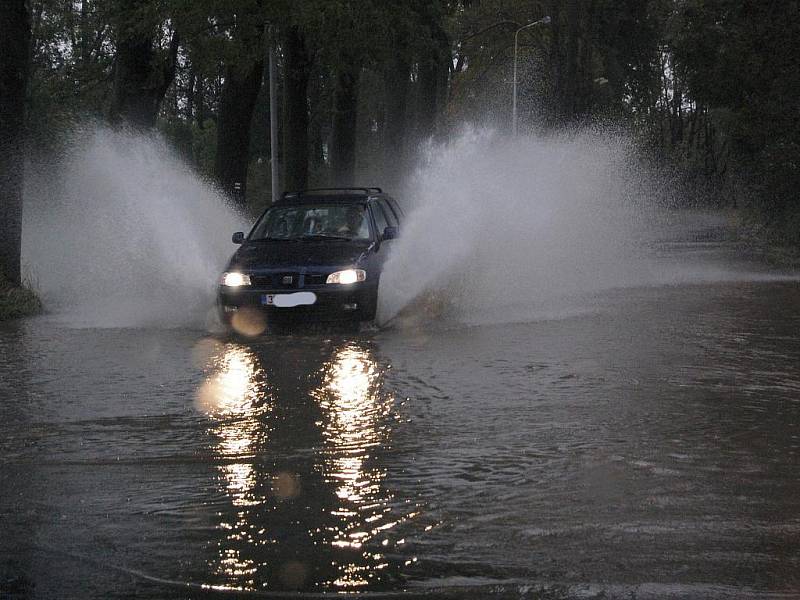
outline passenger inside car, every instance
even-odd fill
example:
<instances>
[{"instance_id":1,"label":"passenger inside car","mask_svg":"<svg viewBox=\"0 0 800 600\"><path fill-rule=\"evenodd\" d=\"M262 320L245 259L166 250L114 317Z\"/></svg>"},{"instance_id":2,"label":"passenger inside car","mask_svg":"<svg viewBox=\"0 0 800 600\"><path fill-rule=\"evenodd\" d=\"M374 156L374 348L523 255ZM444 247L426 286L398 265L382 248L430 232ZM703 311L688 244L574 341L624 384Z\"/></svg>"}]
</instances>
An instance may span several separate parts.
<instances>
[{"instance_id":1,"label":"passenger inside car","mask_svg":"<svg viewBox=\"0 0 800 600\"><path fill-rule=\"evenodd\" d=\"M345 234L351 237L368 237L368 231L364 217L364 211L362 207L357 206L353 206L348 208L346 215L346 222L339 228L338 232Z\"/></svg>"}]
</instances>

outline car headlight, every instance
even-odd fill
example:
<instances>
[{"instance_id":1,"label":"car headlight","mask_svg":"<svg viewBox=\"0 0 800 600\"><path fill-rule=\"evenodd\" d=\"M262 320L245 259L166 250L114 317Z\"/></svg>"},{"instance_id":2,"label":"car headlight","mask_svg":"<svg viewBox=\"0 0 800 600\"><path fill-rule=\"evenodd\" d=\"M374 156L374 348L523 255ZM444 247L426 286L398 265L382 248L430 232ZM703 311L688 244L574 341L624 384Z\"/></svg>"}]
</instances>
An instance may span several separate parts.
<instances>
[{"instance_id":1,"label":"car headlight","mask_svg":"<svg viewBox=\"0 0 800 600\"><path fill-rule=\"evenodd\" d=\"M363 282L366 278L366 272L361 269L347 269L345 270L339 271L329 274L326 281L327 284L351 284L357 282Z\"/></svg>"},{"instance_id":2,"label":"car headlight","mask_svg":"<svg viewBox=\"0 0 800 600\"><path fill-rule=\"evenodd\" d=\"M238 287L251 285L251 280L249 275L237 272L226 272L222 274L221 283L222 285L228 287Z\"/></svg>"}]
</instances>

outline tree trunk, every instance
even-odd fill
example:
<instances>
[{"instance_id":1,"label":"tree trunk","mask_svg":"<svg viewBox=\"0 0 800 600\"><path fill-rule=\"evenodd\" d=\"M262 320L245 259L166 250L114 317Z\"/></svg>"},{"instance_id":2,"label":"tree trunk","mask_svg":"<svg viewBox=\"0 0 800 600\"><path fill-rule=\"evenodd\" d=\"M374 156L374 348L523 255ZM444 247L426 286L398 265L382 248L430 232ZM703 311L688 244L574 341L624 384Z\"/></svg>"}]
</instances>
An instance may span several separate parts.
<instances>
[{"instance_id":1,"label":"tree trunk","mask_svg":"<svg viewBox=\"0 0 800 600\"><path fill-rule=\"evenodd\" d=\"M324 140L322 125L319 119L312 119L309 126L310 146L310 166L312 170L317 171L323 168L325 163Z\"/></svg>"},{"instance_id":2,"label":"tree trunk","mask_svg":"<svg viewBox=\"0 0 800 600\"><path fill-rule=\"evenodd\" d=\"M187 87L185 113L184 113L187 123L192 123L194 116L196 85L197 78L194 69L190 67Z\"/></svg>"},{"instance_id":3,"label":"tree trunk","mask_svg":"<svg viewBox=\"0 0 800 600\"><path fill-rule=\"evenodd\" d=\"M236 202L243 206L245 201L252 115L261 85L264 67L263 59L259 59L240 66L231 64L225 68L225 77L220 96L217 123L217 144L215 162L215 175L222 188L233 197Z\"/></svg>"},{"instance_id":4,"label":"tree trunk","mask_svg":"<svg viewBox=\"0 0 800 600\"><path fill-rule=\"evenodd\" d=\"M447 81L450 66L451 56L449 40L443 29L437 26L433 32L433 38L429 41L430 49L422 55L419 62L418 93L418 137L423 138L435 133L440 111L445 102Z\"/></svg>"},{"instance_id":5,"label":"tree trunk","mask_svg":"<svg viewBox=\"0 0 800 600\"><path fill-rule=\"evenodd\" d=\"M592 77L592 32L595 3L588 0L553 0L550 5L552 41L551 46L551 56L554 74L554 113L561 122L568 122L585 115L591 109L593 84Z\"/></svg>"},{"instance_id":6,"label":"tree trunk","mask_svg":"<svg viewBox=\"0 0 800 600\"><path fill-rule=\"evenodd\" d=\"M675 129L674 133L673 146L675 146L683 141L684 134L683 119L683 92L681 86L681 81L675 71L675 66L673 60L672 70L673 80L673 89L672 106L675 122Z\"/></svg>"},{"instance_id":7,"label":"tree trunk","mask_svg":"<svg viewBox=\"0 0 800 600\"><path fill-rule=\"evenodd\" d=\"M305 43L305 37L298 27L294 26L287 30L285 49L285 111L284 146L285 190L299 190L307 187L309 166L309 133L308 86L310 74L310 60Z\"/></svg>"},{"instance_id":8,"label":"tree trunk","mask_svg":"<svg viewBox=\"0 0 800 600\"><path fill-rule=\"evenodd\" d=\"M562 80L561 101L565 116L569 119L574 118L578 111L579 65L580 32L579 23L579 0L568 0L566 4L566 28L565 53L563 57L564 63L563 68L564 76Z\"/></svg>"},{"instance_id":9,"label":"tree trunk","mask_svg":"<svg viewBox=\"0 0 800 600\"><path fill-rule=\"evenodd\" d=\"M405 141L407 102L410 74L410 65L400 51L384 75L384 80L386 92L386 119L383 140L384 175L388 186L396 185L400 180L406 165Z\"/></svg>"},{"instance_id":10,"label":"tree trunk","mask_svg":"<svg viewBox=\"0 0 800 600\"><path fill-rule=\"evenodd\" d=\"M330 157L332 172L333 185L354 185L355 169L358 90L360 67L356 65L354 61L345 61L337 76L334 103Z\"/></svg>"},{"instance_id":11,"label":"tree trunk","mask_svg":"<svg viewBox=\"0 0 800 600\"><path fill-rule=\"evenodd\" d=\"M326 147L326 142L329 138L332 112L332 95L325 92L331 82L326 78L312 76L309 80L308 94L309 112L309 161L310 179L310 183L315 184L319 182L328 182L326 161L329 157L329 147Z\"/></svg>"},{"instance_id":12,"label":"tree trunk","mask_svg":"<svg viewBox=\"0 0 800 600\"><path fill-rule=\"evenodd\" d=\"M123 123L138 129L151 129L155 124L161 103L175 75L179 38L177 33L173 33L171 40L167 58L163 61L158 58L153 35L140 34L126 35L121 25L118 32L117 49L115 60L115 73L110 116L110 120L115 123Z\"/></svg>"},{"instance_id":13,"label":"tree trunk","mask_svg":"<svg viewBox=\"0 0 800 600\"><path fill-rule=\"evenodd\" d=\"M21 250L22 196L24 176L25 136L24 128L26 106L25 101L30 65L31 20L29 3L25 0L5 0L0 7L0 94L0 274L15 285L21 285Z\"/></svg>"},{"instance_id":14,"label":"tree trunk","mask_svg":"<svg viewBox=\"0 0 800 600\"><path fill-rule=\"evenodd\" d=\"M79 54L81 66L85 69L89 63L90 53L90 40L93 32L89 26L88 11L88 0L82 0L79 15Z\"/></svg>"},{"instance_id":15,"label":"tree trunk","mask_svg":"<svg viewBox=\"0 0 800 600\"><path fill-rule=\"evenodd\" d=\"M195 108L194 112L195 116L195 122L198 128L203 130L206 118L205 91L205 79L201 73L196 78L193 96L193 101Z\"/></svg>"},{"instance_id":16,"label":"tree trunk","mask_svg":"<svg viewBox=\"0 0 800 600\"><path fill-rule=\"evenodd\" d=\"M418 66L418 77L417 84L418 88L417 121L417 129L419 138L423 138L432 134L436 123L437 107L437 85L438 79L437 75L438 71L436 62L434 56L426 56L421 59Z\"/></svg>"}]
</instances>

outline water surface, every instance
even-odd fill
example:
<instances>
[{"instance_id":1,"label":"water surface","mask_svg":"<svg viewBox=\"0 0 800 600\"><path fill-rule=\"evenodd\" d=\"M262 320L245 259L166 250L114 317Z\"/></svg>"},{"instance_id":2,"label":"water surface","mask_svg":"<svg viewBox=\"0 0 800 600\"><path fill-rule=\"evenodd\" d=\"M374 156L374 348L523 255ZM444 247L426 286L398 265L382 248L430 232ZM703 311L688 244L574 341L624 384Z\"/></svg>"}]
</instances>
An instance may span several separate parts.
<instances>
[{"instance_id":1,"label":"water surface","mask_svg":"<svg viewBox=\"0 0 800 600\"><path fill-rule=\"evenodd\" d=\"M796 597L800 592L800 479L800 283L764 268L760 275L603 291L516 319L486 318L480 325L417 321L416 325L353 334L333 331L273 335L248 343L211 336L197 329L105 329L73 327L53 315L0 326L0 594L12 598L176 598L223 595L226 590L311 593L345 591L436 594L460 597ZM695 245L669 250L669 254L708 252Z\"/></svg>"}]
</instances>

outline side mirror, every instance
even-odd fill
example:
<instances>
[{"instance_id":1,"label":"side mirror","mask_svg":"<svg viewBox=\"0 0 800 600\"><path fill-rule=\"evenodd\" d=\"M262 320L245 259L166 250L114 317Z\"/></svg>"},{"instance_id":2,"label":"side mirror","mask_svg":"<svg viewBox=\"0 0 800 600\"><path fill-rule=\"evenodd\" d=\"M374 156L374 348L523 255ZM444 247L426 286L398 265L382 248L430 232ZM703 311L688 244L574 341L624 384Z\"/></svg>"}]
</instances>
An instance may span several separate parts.
<instances>
[{"instance_id":1,"label":"side mirror","mask_svg":"<svg viewBox=\"0 0 800 600\"><path fill-rule=\"evenodd\" d=\"M382 240L389 240L397 238L398 234L398 231L396 227L388 226L383 230Z\"/></svg>"},{"instance_id":2,"label":"side mirror","mask_svg":"<svg viewBox=\"0 0 800 600\"><path fill-rule=\"evenodd\" d=\"M235 232L232 236L232 242L235 244L242 244L244 241L245 237L243 232Z\"/></svg>"}]
</instances>

